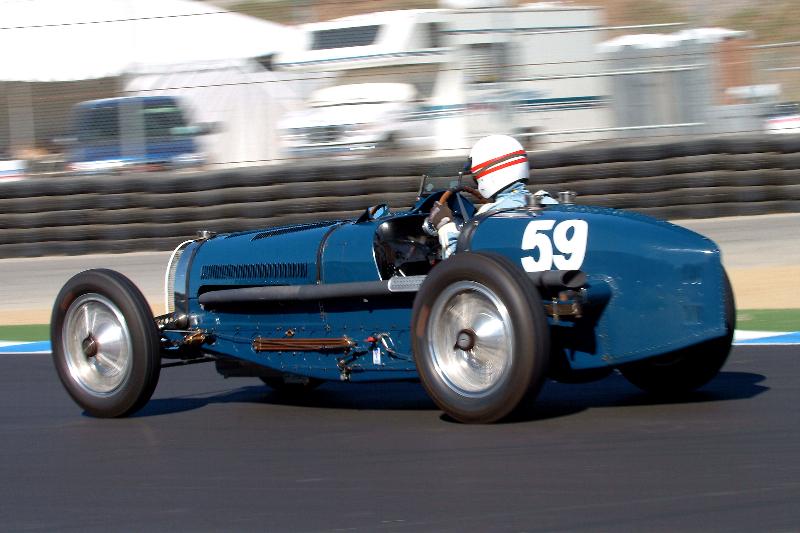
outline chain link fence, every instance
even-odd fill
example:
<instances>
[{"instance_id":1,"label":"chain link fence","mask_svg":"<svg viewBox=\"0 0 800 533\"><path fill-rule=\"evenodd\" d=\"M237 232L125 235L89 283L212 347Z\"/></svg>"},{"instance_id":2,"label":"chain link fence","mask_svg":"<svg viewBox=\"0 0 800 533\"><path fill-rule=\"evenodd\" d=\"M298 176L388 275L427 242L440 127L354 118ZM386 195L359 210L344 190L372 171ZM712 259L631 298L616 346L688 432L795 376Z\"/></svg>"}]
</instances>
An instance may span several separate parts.
<instances>
[{"instance_id":1,"label":"chain link fence","mask_svg":"<svg viewBox=\"0 0 800 533\"><path fill-rule=\"evenodd\" d=\"M795 35L775 15L765 16L754 1L717 4L645 1L636 9L624 1L592 3L600 8L565 6L452 9L435 14L376 16L375 11L467 4L462 2L216 0L207 2L107 0L99 11L95 0L82 0L69 5L49 0L4 1L0 35L6 52L0 85L0 155L4 176L38 176L143 170L188 170L279 164L309 156L367 157L379 151L416 157L456 155L468 149L474 140L487 133L510 133L525 140L530 150L557 149L577 144L635 138L738 133L795 129L793 102L799 99L797 52L800 40L776 42L770 38ZM731 32L697 28L728 23ZM333 85L347 88L338 94L318 92ZM329 22L342 15L356 16L348 21Z\"/></svg>"},{"instance_id":2,"label":"chain link fence","mask_svg":"<svg viewBox=\"0 0 800 533\"><path fill-rule=\"evenodd\" d=\"M484 1L486 8L466 9L467 1L155 0L6 0L0 10L0 191L5 190L2 241L7 256L36 254L33 242L54 242L52 253L74 253L83 234L92 242L91 250L161 249L174 237L190 234L202 219L224 221L222 229L307 218L309 208L329 214L348 214L383 195L407 206L416 177L380 165L373 182L347 174L339 177L356 199L344 203L317 194L316 183L330 166L370 168L369 161L413 161L415 170L428 173L440 159L462 158L476 139L491 132L517 135L537 162L593 150L635 150L637 165L624 165L625 157L578 166L567 160L537 178L545 184L572 186L601 204L642 209L662 217L681 213L676 197L694 206L693 186L707 199L720 186L719 204L758 203L767 212L796 208L796 151L774 147L800 131L800 36L782 0L765 7L753 0L719 3L604 0L591 6ZM269 184L269 214L254 182L234 198L223 180L243 178L297 180L292 190ZM754 147L721 160L708 144L730 135L733 145L747 137ZM655 147L696 144L694 160L673 161ZM680 196L664 177L700 173L703 180L674 178ZM740 212L734 207L705 212ZM685 214L706 217L691 207Z\"/></svg>"}]
</instances>

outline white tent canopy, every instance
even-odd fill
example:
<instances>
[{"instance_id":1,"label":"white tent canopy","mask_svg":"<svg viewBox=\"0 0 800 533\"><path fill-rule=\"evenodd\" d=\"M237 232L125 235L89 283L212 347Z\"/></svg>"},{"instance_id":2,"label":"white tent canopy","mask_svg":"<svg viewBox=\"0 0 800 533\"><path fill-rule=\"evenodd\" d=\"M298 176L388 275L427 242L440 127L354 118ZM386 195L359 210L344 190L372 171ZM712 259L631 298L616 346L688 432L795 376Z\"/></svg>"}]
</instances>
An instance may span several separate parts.
<instances>
[{"instance_id":1,"label":"white tent canopy","mask_svg":"<svg viewBox=\"0 0 800 533\"><path fill-rule=\"evenodd\" d=\"M276 126L283 113L299 106L304 82L296 80L294 75L266 71L253 61L242 60L200 64L185 68L169 67L160 71L156 69L128 77L124 90L127 95L170 95L179 97L190 111L190 117L193 122L213 122L219 124L219 132L198 139L209 163L226 166L241 165L256 165L279 162L282 156L281 143Z\"/></svg>"},{"instance_id":2,"label":"white tent canopy","mask_svg":"<svg viewBox=\"0 0 800 533\"><path fill-rule=\"evenodd\" d=\"M169 65L259 57L275 52L297 37L297 30L279 24L225 11L203 3L187 0L2 0L0 7L0 81L68 81L116 76L156 65Z\"/></svg>"}]
</instances>

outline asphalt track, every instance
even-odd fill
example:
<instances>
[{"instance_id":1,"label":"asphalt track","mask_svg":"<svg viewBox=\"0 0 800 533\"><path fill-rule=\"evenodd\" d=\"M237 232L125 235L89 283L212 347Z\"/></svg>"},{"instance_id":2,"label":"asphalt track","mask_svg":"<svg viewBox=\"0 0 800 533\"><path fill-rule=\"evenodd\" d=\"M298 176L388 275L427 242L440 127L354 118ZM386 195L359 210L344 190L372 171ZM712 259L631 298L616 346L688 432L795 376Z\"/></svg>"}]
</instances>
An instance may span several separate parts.
<instances>
[{"instance_id":1,"label":"asphalt track","mask_svg":"<svg viewBox=\"0 0 800 533\"><path fill-rule=\"evenodd\" d=\"M432 531L797 531L800 525L800 348L736 347L722 373L705 388L681 402L657 403L616 375L586 386L548 383L532 411L520 420L492 426L463 426L441 415L416 383L373 385L327 384L302 399L285 398L268 390L255 379L223 379L207 364L164 370L153 400L135 418L101 421L83 415L59 384L48 355L0 355L0 529L7 531Z\"/></svg>"}]
</instances>

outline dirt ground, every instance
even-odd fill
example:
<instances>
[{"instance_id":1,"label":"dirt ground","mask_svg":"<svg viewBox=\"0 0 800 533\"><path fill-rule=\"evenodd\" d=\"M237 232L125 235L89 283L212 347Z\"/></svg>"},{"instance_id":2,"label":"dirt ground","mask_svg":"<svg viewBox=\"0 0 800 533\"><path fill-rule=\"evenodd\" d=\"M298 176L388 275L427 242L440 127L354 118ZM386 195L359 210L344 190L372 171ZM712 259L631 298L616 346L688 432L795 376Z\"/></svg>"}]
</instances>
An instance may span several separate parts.
<instances>
[{"instance_id":1,"label":"dirt ground","mask_svg":"<svg viewBox=\"0 0 800 533\"><path fill-rule=\"evenodd\" d=\"M793 309L800 308L800 266L781 266L776 267L732 268L728 271L734 290L737 309Z\"/></svg>"},{"instance_id":2,"label":"dirt ground","mask_svg":"<svg viewBox=\"0 0 800 533\"><path fill-rule=\"evenodd\" d=\"M23 309L6 310L0 309L0 325L17 325L40 324L46 324L50 322L51 309L39 308L21 308ZM154 297L147 297L154 315L164 314L164 307L161 294Z\"/></svg>"}]
</instances>

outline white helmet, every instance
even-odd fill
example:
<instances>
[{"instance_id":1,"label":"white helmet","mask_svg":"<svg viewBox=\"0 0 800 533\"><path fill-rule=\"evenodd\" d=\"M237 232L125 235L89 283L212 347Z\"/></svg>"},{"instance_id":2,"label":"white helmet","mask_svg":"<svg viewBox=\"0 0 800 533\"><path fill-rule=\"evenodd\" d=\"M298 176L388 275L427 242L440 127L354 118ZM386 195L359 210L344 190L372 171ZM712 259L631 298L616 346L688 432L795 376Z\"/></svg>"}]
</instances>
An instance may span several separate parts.
<instances>
[{"instance_id":1,"label":"white helmet","mask_svg":"<svg viewBox=\"0 0 800 533\"><path fill-rule=\"evenodd\" d=\"M515 139L506 135L491 135L482 138L474 145L470 153L469 167L478 185L478 189L482 196L488 199L507 186L515 182L528 179L529 173L529 167L526 153L521 144Z\"/></svg>"}]
</instances>

